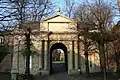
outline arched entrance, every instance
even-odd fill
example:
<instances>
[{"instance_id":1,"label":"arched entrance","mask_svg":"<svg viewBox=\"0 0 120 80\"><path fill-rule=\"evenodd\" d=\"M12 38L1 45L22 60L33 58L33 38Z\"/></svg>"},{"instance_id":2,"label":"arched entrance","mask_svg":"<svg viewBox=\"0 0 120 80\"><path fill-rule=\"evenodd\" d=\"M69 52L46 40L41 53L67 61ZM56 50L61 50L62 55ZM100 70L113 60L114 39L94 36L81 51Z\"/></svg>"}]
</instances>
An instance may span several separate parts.
<instances>
[{"instance_id":1,"label":"arched entrance","mask_svg":"<svg viewBox=\"0 0 120 80\"><path fill-rule=\"evenodd\" d=\"M52 45L50 49L50 73L57 73L61 72L66 71L68 70L68 66L67 53L67 47L62 43L56 43ZM57 61L57 62L56 63L56 61ZM57 71L56 72L56 70L57 70Z\"/></svg>"}]
</instances>

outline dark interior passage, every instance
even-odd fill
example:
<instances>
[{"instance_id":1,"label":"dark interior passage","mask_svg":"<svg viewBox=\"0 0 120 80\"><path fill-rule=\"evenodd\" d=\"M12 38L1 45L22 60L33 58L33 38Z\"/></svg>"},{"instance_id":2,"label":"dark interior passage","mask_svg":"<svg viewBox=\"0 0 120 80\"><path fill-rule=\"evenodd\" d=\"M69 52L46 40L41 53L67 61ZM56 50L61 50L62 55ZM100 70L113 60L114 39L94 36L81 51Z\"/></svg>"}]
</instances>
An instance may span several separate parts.
<instances>
[{"instance_id":1,"label":"dark interior passage","mask_svg":"<svg viewBox=\"0 0 120 80\"><path fill-rule=\"evenodd\" d=\"M66 71L65 66L66 68L65 63L65 55L63 54L65 54L63 50L61 49L55 49L52 53L52 72L54 73L65 72Z\"/></svg>"},{"instance_id":2,"label":"dark interior passage","mask_svg":"<svg viewBox=\"0 0 120 80\"><path fill-rule=\"evenodd\" d=\"M50 73L58 73L67 71L68 66L67 62L68 64L67 59L67 49L65 45L61 43L56 43L52 45L50 51Z\"/></svg>"}]
</instances>

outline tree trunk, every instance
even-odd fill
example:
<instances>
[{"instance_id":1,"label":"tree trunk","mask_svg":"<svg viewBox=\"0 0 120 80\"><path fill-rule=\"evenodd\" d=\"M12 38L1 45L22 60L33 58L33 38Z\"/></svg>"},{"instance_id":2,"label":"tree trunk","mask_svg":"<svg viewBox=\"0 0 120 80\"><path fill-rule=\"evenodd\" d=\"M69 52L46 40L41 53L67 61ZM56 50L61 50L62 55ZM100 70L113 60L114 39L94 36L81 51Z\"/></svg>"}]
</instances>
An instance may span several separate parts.
<instances>
[{"instance_id":1,"label":"tree trunk","mask_svg":"<svg viewBox=\"0 0 120 80\"><path fill-rule=\"evenodd\" d=\"M88 53L88 46L87 39L84 39L85 43L84 41L84 50L85 60L86 72L88 75L89 73L89 66Z\"/></svg>"},{"instance_id":2,"label":"tree trunk","mask_svg":"<svg viewBox=\"0 0 120 80\"><path fill-rule=\"evenodd\" d=\"M30 69L29 65L30 61L29 63L30 59L30 53L26 53L29 55L26 55L26 69L25 73L28 79L29 80L30 80Z\"/></svg>"},{"instance_id":3,"label":"tree trunk","mask_svg":"<svg viewBox=\"0 0 120 80\"><path fill-rule=\"evenodd\" d=\"M27 49L26 56L26 68L25 73L28 79L29 80L30 80L30 66L29 62L30 64L30 58L31 52L30 49L31 45L30 41L31 43L30 35L31 31L30 33L31 30L29 28L27 29L28 33L25 34L26 40L26 51Z\"/></svg>"},{"instance_id":4,"label":"tree trunk","mask_svg":"<svg viewBox=\"0 0 120 80\"><path fill-rule=\"evenodd\" d=\"M99 51L100 59L100 63L101 71L104 75L104 80L108 79L107 78L106 73L106 67L105 54L105 50L104 41L102 39L99 43L98 41L99 47Z\"/></svg>"},{"instance_id":5,"label":"tree trunk","mask_svg":"<svg viewBox=\"0 0 120 80\"><path fill-rule=\"evenodd\" d=\"M115 52L115 59L117 68L116 72L119 73L120 73L120 64L119 59L120 61L119 52Z\"/></svg>"}]
</instances>

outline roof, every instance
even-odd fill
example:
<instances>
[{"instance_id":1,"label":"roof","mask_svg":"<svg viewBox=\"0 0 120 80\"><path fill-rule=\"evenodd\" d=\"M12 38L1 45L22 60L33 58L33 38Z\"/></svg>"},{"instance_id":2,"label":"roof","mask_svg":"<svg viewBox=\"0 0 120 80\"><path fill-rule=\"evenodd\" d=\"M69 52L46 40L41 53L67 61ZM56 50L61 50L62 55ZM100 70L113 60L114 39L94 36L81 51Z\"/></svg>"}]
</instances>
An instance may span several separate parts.
<instances>
[{"instance_id":1,"label":"roof","mask_svg":"<svg viewBox=\"0 0 120 80\"><path fill-rule=\"evenodd\" d=\"M66 22L76 22L74 20L67 17L60 14L61 15L56 15L52 17L48 18L42 21L44 22L45 21L50 22L54 22L50 20L57 18L58 17L60 17L66 19ZM58 21L53 21L56 22L60 22ZM62 22L64 22L63 20Z\"/></svg>"}]
</instances>

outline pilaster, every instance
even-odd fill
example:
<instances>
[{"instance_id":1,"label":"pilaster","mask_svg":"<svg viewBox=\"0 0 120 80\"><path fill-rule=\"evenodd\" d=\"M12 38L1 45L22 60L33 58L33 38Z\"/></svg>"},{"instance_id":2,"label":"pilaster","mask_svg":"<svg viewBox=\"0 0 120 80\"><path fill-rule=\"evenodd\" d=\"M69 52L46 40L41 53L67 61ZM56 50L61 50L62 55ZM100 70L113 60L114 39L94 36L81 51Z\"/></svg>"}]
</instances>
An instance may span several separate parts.
<instances>
[{"instance_id":1,"label":"pilaster","mask_svg":"<svg viewBox=\"0 0 120 80\"><path fill-rule=\"evenodd\" d=\"M74 64L75 62L75 70L78 70L79 66L78 68L78 50L77 46L78 48L77 41L74 41L74 50L75 60Z\"/></svg>"},{"instance_id":2,"label":"pilaster","mask_svg":"<svg viewBox=\"0 0 120 80\"><path fill-rule=\"evenodd\" d=\"M45 46L44 53L45 51L44 58L44 70L47 70L48 68L48 43L49 42L45 41Z\"/></svg>"},{"instance_id":3,"label":"pilaster","mask_svg":"<svg viewBox=\"0 0 120 80\"><path fill-rule=\"evenodd\" d=\"M72 69L73 71L73 65L72 61L73 63L72 51L72 42L68 43L71 45L69 45L68 54L68 74L72 73L71 72Z\"/></svg>"}]
</instances>

